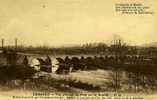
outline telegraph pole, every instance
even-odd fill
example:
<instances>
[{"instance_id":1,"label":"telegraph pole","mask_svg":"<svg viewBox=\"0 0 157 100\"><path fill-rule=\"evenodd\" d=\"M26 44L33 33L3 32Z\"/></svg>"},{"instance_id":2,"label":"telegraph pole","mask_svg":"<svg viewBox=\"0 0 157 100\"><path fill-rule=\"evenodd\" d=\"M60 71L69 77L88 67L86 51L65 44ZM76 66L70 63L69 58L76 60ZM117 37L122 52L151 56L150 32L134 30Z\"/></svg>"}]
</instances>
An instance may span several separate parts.
<instances>
[{"instance_id":1,"label":"telegraph pole","mask_svg":"<svg viewBox=\"0 0 157 100\"><path fill-rule=\"evenodd\" d=\"M2 45L2 49L4 49L4 39L1 40Z\"/></svg>"},{"instance_id":2,"label":"telegraph pole","mask_svg":"<svg viewBox=\"0 0 157 100\"><path fill-rule=\"evenodd\" d=\"M18 40L19 39L15 38L15 51L17 51Z\"/></svg>"}]
</instances>

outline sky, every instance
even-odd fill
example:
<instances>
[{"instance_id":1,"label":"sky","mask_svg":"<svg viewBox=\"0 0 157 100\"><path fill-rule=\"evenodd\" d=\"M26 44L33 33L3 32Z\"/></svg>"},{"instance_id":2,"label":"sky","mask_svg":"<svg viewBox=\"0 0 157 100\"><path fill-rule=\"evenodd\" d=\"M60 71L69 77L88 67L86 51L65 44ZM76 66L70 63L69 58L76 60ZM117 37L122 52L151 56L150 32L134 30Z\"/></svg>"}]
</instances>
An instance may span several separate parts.
<instances>
[{"instance_id":1,"label":"sky","mask_svg":"<svg viewBox=\"0 0 157 100\"><path fill-rule=\"evenodd\" d=\"M17 38L18 40L18 44L23 45L31 45L35 46L40 45L54 46L75 45L88 43L92 43L103 42L108 43L112 40L115 35L118 35L123 38L123 40L130 44L139 45L151 42L157 42L157 0L0 0L0 39L3 38L5 39L5 45L14 45L14 39ZM150 7L150 10L154 12L154 14L142 14L136 15L122 14L115 12L115 3L142 3L142 4Z\"/></svg>"}]
</instances>

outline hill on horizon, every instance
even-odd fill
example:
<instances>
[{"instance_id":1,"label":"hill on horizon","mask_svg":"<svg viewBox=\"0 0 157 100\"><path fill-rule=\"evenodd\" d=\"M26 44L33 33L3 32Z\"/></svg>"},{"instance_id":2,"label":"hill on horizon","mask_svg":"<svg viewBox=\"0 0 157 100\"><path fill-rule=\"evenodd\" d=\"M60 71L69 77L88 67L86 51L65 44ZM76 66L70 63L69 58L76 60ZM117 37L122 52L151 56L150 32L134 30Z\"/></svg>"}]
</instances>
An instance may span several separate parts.
<instances>
[{"instance_id":1,"label":"hill on horizon","mask_svg":"<svg viewBox=\"0 0 157 100\"><path fill-rule=\"evenodd\" d=\"M157 47L157 42L149 42L151 43L146 43L141 46L148 47Z\"/></svg>"}]
</instances>

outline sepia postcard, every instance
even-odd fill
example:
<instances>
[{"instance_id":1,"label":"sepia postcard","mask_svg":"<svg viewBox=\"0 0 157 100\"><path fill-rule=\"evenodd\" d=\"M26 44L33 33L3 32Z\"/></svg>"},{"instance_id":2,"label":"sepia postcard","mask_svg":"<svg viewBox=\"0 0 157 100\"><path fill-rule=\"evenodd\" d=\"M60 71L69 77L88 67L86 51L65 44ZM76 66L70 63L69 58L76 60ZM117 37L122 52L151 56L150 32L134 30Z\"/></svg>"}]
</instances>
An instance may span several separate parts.
<instances>
[{"instance_id":1,"label":"sepia postcard","mask_svg":"<svg viewBox=\"0 0 157 100\"><path fill-rule=\"evenodd\" d=\"M157 100L157 0L0 0L0 100Z\"/></svg>"}]
</instances>

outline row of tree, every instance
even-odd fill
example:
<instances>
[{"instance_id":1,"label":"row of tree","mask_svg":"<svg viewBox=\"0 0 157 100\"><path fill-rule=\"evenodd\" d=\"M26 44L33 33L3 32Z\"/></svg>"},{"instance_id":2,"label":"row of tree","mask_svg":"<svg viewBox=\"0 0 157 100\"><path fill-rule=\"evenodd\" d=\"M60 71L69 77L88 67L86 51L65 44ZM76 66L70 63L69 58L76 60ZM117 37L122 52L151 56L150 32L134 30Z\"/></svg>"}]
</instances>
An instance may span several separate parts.
<instances>
[{"instance_id":1,"label":"row of tree","mask_svg":"<svg viewBox=\"0 0 157 100\"><path fill-rule=\"evenodd\" d=\"M152 55L157 54L157 47L144 47L130 46L124 43L118 42L117 43L109 45L108 45L104 43L90 43L82 45L73 46L67 47L56 47L42 46L38 46L34 47L32 46L25 47L27 46L19 46L15 49L19 52L28 53L45 54L45 53L50 54L103 54L110 55L108 54L112 55L118 52L120 53L120 52L124 54L133 55ZM5 49L12 50L13 48L13 51L15 47L9 46L7 47L5 47Z\"/></svg>"}]
</instances>

